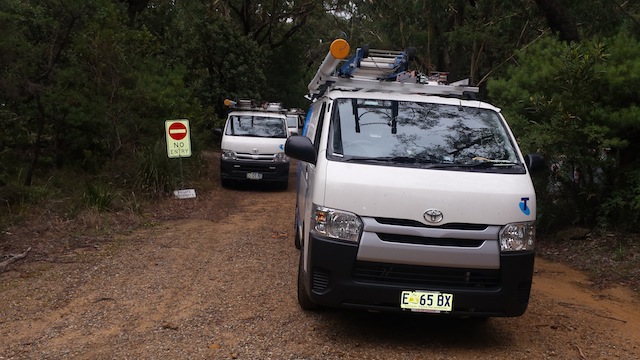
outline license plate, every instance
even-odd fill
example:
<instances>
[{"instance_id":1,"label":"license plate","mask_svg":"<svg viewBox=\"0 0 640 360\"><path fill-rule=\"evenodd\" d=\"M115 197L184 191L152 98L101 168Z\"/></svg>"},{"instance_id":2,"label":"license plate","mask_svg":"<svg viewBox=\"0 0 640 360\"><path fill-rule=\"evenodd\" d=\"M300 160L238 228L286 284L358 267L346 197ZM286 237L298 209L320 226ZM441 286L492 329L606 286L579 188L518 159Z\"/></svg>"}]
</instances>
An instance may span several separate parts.
<instances>
[{"instance_id":1,"label":"license plate","mask_svg":"<svg viewBox=\"0 0 640 360\"><path fill-rule=\"evenodd\" d=\"M263 173L251 172L246 174L246 178L250 180L261 180L263 177Z\"/></svg>"},{"instance_id":2,"label":"license plate","mask_svg":"<svg viewBox=\"0 0 640 360\"><path fill-rule=\"evenodd\" d=\"M418 312L432 312L436 313L443 312L448 312L452 311L453 305L453 294L424 291L402 291L401 296L400 307L403 309Z\"/></svg>"}]
</instances>

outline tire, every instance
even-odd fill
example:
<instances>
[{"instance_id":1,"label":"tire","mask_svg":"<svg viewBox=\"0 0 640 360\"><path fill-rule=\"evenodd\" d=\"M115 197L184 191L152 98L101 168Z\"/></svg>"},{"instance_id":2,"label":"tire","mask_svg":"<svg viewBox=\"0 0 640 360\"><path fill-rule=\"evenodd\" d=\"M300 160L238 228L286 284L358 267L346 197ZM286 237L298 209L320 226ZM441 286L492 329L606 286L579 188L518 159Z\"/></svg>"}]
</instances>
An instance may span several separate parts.
<instances>
[{"instance_id":1,"label":"tire","mask_svg":"<svg viewBox=\"0 0 640 360\"><path fill-rule=\"evenodd\" d=\"M222 187L228 188L233 186L233 181L229 179L221 179L221 183Z\"/></svg>"},{"instance_id":2,"label":"tire","mask_svg":"<svg viewBox=\"0 0 640 360\"><path fill-rule=\"evenodd\" d=\"M297 201L297 197L296 199L295 218L294 231L295 229L294 241L294 245L296 249L301 250L302 246L302 237L304 233L304 226L300 224L299 215L299 210Z\"/></svg>"},{"instance_id":3,"label":"tire","mask_svg":"<svg viewBox=\"0 0 640 360\"><path fill-rule=\"evenodd\" d=\"M299 259L298 277L297 292L297 297L300 308L305 311L312 311L319 310L320 307L311 300L304 286L304 278L303 259L304 253L301 249Z\"/></svg>"},{"instance_id":4,"label":"tire","mask_svg":"<svg viewBox=\"0 0 640 360\"><path fill-rule=\"evenodd\" d=\"M300 250L301 248L301 235L299 230L297 226L296 227L295 231L294 244L296 249Z\"/></svg>"}]
</instances>

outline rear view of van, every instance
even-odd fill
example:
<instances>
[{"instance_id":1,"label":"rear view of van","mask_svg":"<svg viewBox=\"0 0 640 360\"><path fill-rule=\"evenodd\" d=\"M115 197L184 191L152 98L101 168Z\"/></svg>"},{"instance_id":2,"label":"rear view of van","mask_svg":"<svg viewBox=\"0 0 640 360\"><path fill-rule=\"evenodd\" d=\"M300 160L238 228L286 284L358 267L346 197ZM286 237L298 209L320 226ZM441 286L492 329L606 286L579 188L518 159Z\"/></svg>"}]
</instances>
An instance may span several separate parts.
<instances>
[{"instance_id":1,"label":"rear view of van","mask_svg":"<svg viewBox=\"0 0 640 360\"><path fill-rule=\"evenodd\" d=\"M308 112L305 136L291 136L285 146L286 155L300 160L295 220L295 242L300 251L298 275L298 302L303 309L310 310L325 306L385 311L398 311L474 317L509 317L522 315L528 306L534 263L536 196L529 172L540 166L542 159L534 154L523 156L500 110L493 105L464 96L470 87L462 88L416 79L415 83L398 85L393 82L360 82L352 76L342 78L334 76L326 90L314 94L315 87L309 84L314 100Z\"/></svg>"}]
</instances>

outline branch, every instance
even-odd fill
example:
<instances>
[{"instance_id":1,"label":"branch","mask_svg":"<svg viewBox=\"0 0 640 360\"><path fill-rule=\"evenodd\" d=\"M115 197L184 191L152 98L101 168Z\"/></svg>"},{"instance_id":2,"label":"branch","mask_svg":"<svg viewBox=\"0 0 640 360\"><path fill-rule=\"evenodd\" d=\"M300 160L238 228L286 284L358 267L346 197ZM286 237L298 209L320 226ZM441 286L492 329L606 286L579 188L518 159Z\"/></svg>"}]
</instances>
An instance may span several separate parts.
<instances>
[{"instance_id":1,"label":"branch","mask_svg":"<svg viewBox=\"0 0 640 360\"><path fill-rule=\"evenodd\" d=\"M546 34L546 31L542 31L540 35L524 46L522 48L518 49L511 55L506 59L502 62L489 71L475 86L479 86L483 83L490 77L492 73L506 63L511 60L516 56L518 52L527 48L531 45L536 42Z\"/></svg>"},{"instance_id":2,"label":"branch","mask_svg":"<svg viewBox=\"0 0 640 360\"><path fill-rule=\"evenodd\" d=\"M6 260L0 263L0 272L4 271L7 266L16 261L26 257L28 253L31 249L31 247L29 247L26 251L20 254L11 254L9 259Z\"/></svg>"},{"instance_id":3,"label":"branch","mask_svg":"<svg viewBox=\"0 0 640 360\"><path fill-rule=\"evenodd\" d=\"M632 14L628 12L625 8L628 2L624 2L623 4L619 4L617 3L615 4L621 12L633 21L636 25L640 25L640 21Z\"/></svg>"},{"instance_id":4,"label":"branch","mask_svg":"<svg viewBox=\"0 0 640 360\"><path fill-rule=\"evenodd\" d=\"M580 357L581 360L585 360L587 359L580 347L578 347L578 346L574 344L574 347L579 351Z\"/></svg>"}]
</instances>

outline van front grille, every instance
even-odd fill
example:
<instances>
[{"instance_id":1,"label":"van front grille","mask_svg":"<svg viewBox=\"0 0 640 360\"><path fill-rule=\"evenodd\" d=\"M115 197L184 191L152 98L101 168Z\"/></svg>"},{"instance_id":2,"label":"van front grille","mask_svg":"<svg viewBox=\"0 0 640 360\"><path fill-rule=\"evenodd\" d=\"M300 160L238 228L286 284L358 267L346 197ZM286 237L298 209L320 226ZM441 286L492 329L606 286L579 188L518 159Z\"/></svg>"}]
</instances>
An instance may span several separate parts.
<instances>
[{"instance_id":1,"label":"van front grille","mask_svg":"<svg viewBox=\"0 0 640 360\"><path fill-rule=\"evenodd\" d=\"M486 230L489 226L485 224L457 223L452 223L444 224L437 226L432 226L413 220L404 219L388 218L376 217L375 219L379 224L411 227L434 228L452 230L482 231Z\"/></svg>"},{"instance_id":2,"label":"van front grille","mask_svg":"<svg viewBox=\"0 0 640 360\"><path fill-rule=\"evenodd\" d=\"M382 241L398 243L415 244L422 245L445 246L473 248L479 248L484 242L484 240L461 239L451 238L435 238L416 236L394 234L376 233Z\"/></svg>"},{"instance_id":3,"label":"van front grille","mask_svg":"<svg viewBox=\"0 0 640 360\"><path fill-rule=\"evenodd\" d=\"M408 286L441 287L468 287L497 288L500 280L500 270L446 268L396 264L388 264L357 261L354 273L354 278L360 281L393 284L403 284Z\"/></svg>"},{"instance_id":4,"label":"van front grille","mask_svg":"<svg viewBox=\"0 0 640 360\"><path fill-rule=\"evenodd\" d=\"M238 153L237 152L236 157L238 161L251 161L270 162L274 162L274 160L275 154L248 154Z\"/></svg>"}]
</instances>

